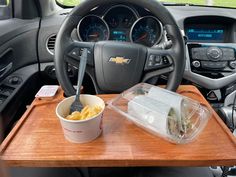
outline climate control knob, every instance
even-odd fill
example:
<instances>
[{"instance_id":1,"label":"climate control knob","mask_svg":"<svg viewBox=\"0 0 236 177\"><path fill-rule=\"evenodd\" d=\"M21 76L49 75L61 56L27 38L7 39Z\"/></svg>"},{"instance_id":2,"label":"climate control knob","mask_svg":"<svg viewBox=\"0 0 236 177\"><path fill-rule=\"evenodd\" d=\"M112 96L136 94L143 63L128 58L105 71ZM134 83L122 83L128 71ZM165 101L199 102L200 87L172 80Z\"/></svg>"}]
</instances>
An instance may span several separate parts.
<instances>
[{"instance_id":1,"label":"climate control knob","mask_svg":"<svg viewBox=\"0 0 236 177\"><path fill-rule=\"evenodd\" d=\"M217 61L221 59L223 55L222 50L220 48L216 47L209 47L207 51L207 55L210 60Z\"/></svg>"}]
</instances>

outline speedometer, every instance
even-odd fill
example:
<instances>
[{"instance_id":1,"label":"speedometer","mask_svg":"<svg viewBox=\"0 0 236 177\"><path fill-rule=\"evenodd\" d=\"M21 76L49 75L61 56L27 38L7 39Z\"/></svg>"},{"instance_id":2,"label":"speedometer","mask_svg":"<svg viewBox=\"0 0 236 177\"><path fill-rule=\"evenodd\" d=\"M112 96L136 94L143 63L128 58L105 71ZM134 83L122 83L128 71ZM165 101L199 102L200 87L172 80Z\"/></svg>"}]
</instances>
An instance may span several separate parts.
<instances>
[{"instance_id":1,"label":"speedometer","mask_svg":"<svg viewBox=\"0 0 236 177\"><path fill-rule=\"evenodd\" d=\"M158 43L160 40L162 36L163 30L162 24L154 17L150 16L146 16L137 20L132 27L130 35L131 41L135 43L142 44L146 46L151 47Z\"/></svg>"},{"instance_id":2,"label":"speedometer","mask_svg":"<svg viewBox=\"0 0 236 177\"><path fill-rule=\"evenodd\" d=\"M77 30L80 40L88 42L95 42L104 40L108 40L109 36L109 29L105 21L99 17L94 15L90 15L83 18L78 25Z\"/></svg>"}]
</instances>

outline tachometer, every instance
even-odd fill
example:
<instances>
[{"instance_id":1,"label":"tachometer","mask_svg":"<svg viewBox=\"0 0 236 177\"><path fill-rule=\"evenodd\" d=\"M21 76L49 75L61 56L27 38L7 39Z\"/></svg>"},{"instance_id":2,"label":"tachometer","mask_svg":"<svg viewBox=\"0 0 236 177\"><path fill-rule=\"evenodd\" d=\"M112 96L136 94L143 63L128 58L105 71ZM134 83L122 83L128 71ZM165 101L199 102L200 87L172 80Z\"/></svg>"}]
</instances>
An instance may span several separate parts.
<instances>
[{"instance_id":1,"label":"tachometer","mask_svg":"<svg viewBox=\"0 0 236 177\"><path fill-rule=\"evenodd\" d=\"M146 16L137 20L132 27L130 34L130 37L132 42L142 44L146 46L151 47L158 43L160 40L162 36L163 30L162 24L154 17L150 16Z\"/></svg>"},{"instance_id":2,"label":"tachometer","mask_svg":"<svg viewBox=\"0 0 236 177\"><path fill-rule=\"evenodd\" d=\"M104 20L97 16L93 15L91 15L84 17L79 23L77 29L78 35L80 39L80 40L88 42L95 42L104 40L108 40L109 36L109 30L108 26Z\"/></svg>"}]
</instances>

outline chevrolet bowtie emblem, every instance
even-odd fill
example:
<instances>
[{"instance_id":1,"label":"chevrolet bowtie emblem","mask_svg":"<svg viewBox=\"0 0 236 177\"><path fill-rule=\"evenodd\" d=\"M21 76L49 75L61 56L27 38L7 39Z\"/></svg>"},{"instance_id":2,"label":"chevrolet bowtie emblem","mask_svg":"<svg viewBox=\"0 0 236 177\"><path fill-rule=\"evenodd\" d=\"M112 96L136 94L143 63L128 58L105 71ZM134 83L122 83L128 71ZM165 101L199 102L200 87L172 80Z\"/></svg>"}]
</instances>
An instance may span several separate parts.
<instances>
[{"instance_id":1,"label":"chevrolet bowtie emblem","mask_svg":"<svg viewBox=\"0 0 236 177\"><path fill-rule=\"evenodd\" d=\"M129 64L131 60L132 59L127 59L123 57L111 57L109 60L109 62L113 62L117 64Z\"/></svg>"}]
</instances>

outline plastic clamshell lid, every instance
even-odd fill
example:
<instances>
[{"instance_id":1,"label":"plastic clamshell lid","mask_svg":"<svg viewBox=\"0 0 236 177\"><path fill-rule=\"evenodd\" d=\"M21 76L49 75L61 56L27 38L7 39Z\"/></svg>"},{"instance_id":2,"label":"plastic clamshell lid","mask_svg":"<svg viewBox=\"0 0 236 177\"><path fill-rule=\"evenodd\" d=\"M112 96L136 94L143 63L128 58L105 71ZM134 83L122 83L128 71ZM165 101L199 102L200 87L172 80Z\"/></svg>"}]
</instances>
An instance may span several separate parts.
<instances>
[{"instance_id":1,"label":"plastic clamshell lid","mask_svg":"<svg viewBox=\"0 0 236 177\"><path fill-rule=\"evenodd\" d=\"M153 134L161 137L173 143L180 144L188 143L194 140L200 133L207 124L208 120L211 116L211 111L206 107L202 105L198 102L192 99L156 86L144 83L140 83L118 95L117 97L113 99L108 102L108 107L118 112L123 115L129 120L133 122L138 126Z\"/></svg>"}]
</instances>

